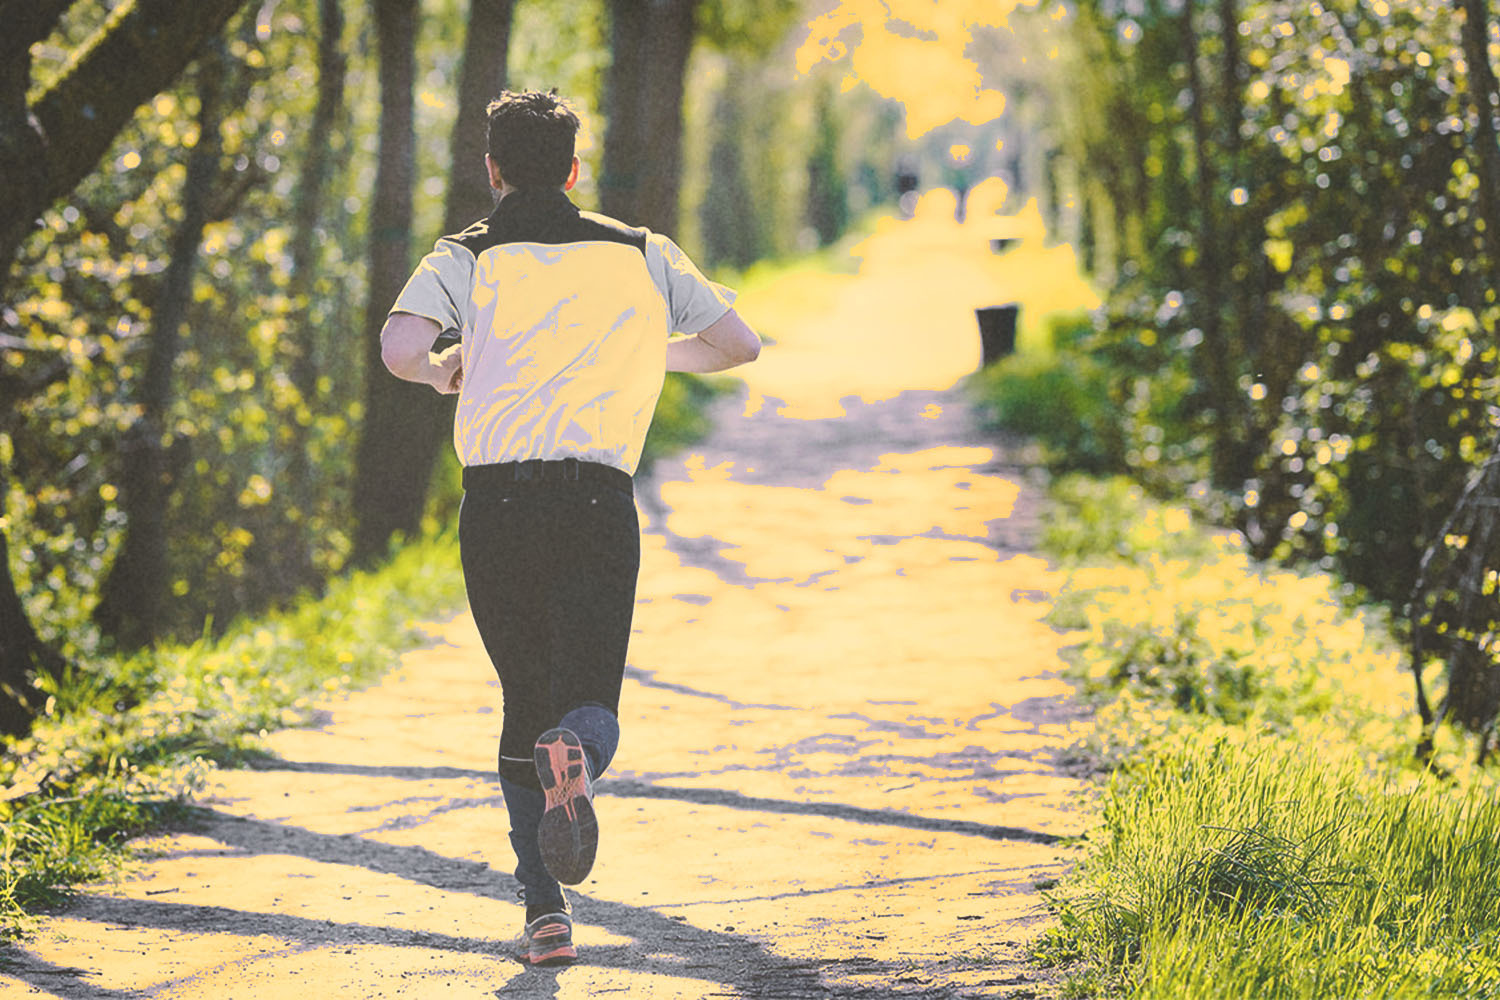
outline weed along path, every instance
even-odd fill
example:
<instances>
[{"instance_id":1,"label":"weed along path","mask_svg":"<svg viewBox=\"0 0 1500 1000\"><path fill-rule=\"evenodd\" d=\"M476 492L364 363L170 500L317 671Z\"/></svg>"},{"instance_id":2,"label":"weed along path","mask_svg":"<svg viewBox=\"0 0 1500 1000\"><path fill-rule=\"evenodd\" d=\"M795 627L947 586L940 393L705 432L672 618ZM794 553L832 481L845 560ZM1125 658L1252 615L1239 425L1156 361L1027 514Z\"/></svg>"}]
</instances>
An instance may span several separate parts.
<instances>
[{"instance_id":1,"label":"weed along path","mask_svg":"<svg viewBox=\"0 0 1500 1000\"><path fill-rule=\"evenodd\" d=\"M979 223L957 226L939 213L882 228L865 242L857 275L790 274L761 283L740 307L776 343L748 370L739 396L720 399L713 436L642 482L643 563L616 765L599 787L600 862L573 898L580 963L560 969L525 969L509 944L520 924L499 788L492 777L500 695L468 615L434 626L435 644L407 655L380 685L329 704L320 727L272 734L265 765L219 774L194 828L150 839L145 859L119 882L95 886L45 921L0 970L0 996L238 1000L295 995L323 998L661 998L1050 997L1052 985L1025 964L1024 945L1046 919L1039 890L1071 861L1064 837L1081 831L1072 780L1055 763L1083 723L1057 676L1059 636L1041 621L1055 580L1029 549L1039 496L1029 472L978 430L953 385L979 362L973 311L1020 280L1026 248L994 257Z\"/></svg>"}]
</instances>

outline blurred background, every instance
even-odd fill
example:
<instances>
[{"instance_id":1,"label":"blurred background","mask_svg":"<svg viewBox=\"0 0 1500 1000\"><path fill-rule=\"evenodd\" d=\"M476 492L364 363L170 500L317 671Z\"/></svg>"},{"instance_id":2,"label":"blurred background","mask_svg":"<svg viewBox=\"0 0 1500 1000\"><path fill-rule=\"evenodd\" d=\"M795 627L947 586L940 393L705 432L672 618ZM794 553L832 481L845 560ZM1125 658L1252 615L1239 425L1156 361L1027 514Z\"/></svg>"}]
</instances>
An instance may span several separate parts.
<instances>
[{"instance_id":1,"label":"blurred background","mask_svg":"<svg viewBox=\"0 0 1500 1000\"><path fill-rule=\"evenodd\" d=\"M712 274L732 285L772 260L833 268L840 242L912 214L922 193L946 188L952 212L1007 252L1005 220L1030 219L1048 246L1067 246L1098 299L1035 317L1019 352L975 376L976 397L996 421L1038 437L1055 466L1130 475L1243 532L1256 556L1312 559L1392 606L1405 606L1428 548L1432 575L1463 560L1442 527L1495 441L1496 241L1500 228L1496 10L1491 0L1435 4L1379 0L1070 0L1021 4L990 0L0 0L5 69L0 78L0 395L0 726L20 732L42 703L35 680L97 653L186 636L320 588L343 569L380 562L394 540L437 529L455 504L448 399L384 376L376 336L390 302L432 240L487 213L483 105L502 88L559 88L585 116L578 203L670 235ZM654 448L688 433L711 386L674 377L665 390ZM1483 683L1471 717L1494 719L1500 684Z\"/></svg>"}]
</instances>

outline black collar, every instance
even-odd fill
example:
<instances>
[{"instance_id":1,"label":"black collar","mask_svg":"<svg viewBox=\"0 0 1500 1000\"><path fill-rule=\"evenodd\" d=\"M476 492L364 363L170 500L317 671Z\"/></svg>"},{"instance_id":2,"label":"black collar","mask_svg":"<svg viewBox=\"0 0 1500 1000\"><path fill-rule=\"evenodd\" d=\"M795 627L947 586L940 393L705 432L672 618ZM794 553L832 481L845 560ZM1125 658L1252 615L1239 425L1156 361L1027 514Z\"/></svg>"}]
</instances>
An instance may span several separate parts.
<instances>
[{"instance_id":1,"label":"black collar","mask_svg":"<svg viewBox=\"0 0 1500 1000\"><path fill-rule=\"evenodd\" d=\"M521 188L512 190L500 201L490 216L492 223L513 225L522 221L552 217L576 217L580 211L560 188Z\"/></svg>"}]
</instances>

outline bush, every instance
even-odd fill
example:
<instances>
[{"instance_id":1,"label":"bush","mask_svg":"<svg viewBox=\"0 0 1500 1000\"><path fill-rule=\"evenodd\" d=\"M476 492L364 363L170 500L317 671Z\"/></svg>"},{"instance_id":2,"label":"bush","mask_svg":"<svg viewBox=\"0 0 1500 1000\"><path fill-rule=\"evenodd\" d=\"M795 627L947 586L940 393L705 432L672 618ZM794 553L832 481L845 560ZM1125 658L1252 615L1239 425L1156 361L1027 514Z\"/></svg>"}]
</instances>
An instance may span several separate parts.
<instances>
[{"instance_id":1,"label":"bush","mask_svg":"<svg viewBox=\"0 0 1500 1000\"><path fill-rule=\"evenodd\" d=\"M1109 399L1109 383L1106 371L1085 356L1069 352L1050 357L1022 354L1010 355L974 376L971 385L986 423L1036 439L1043 445L1049 465L1103 474L1123 468L1124 442Z\"/></svg>"},{"instance_id":2,"label":"bush","mask_svg":"<svg viewBox=\"0 0 1500 1000\"><path fill-rule=\"evenodd\" d=\"M1122 476L1099 480L1085 475L1071 474L1055 479L1050 488L1050 500L1043 522L1042 547L1052 556L1073 564L1103 560L1140 564L1154 558L1209 559L1222 550L1238 548L1237 536L1229 532L1208 533L1195 524L1188 508L1150 500L1141 486Z\"/></svg>"}]
</instances>

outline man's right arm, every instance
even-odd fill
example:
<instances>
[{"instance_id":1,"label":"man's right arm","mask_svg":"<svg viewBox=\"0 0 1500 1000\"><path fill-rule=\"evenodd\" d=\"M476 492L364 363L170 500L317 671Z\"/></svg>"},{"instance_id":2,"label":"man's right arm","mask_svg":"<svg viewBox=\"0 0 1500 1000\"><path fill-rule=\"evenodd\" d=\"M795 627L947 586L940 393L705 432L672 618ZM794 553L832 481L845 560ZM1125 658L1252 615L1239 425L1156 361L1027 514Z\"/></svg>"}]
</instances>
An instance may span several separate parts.
<instances>
[{"instance_id":1,"label":"man's right arm","mask_svg":"<svg viewBox=\"0 0 1500 1000\"><path fill-rule=\"evenodd\" d=\"M391 373L404 380L430 385L440 393L454 393L459 391L462 379L460 344L447 349L435 362L430 353L433 344L442 331L436 322L425 317L403 312L394 312L388 318L381 332L382 359Z\"/></svg>"}]
</instances>

